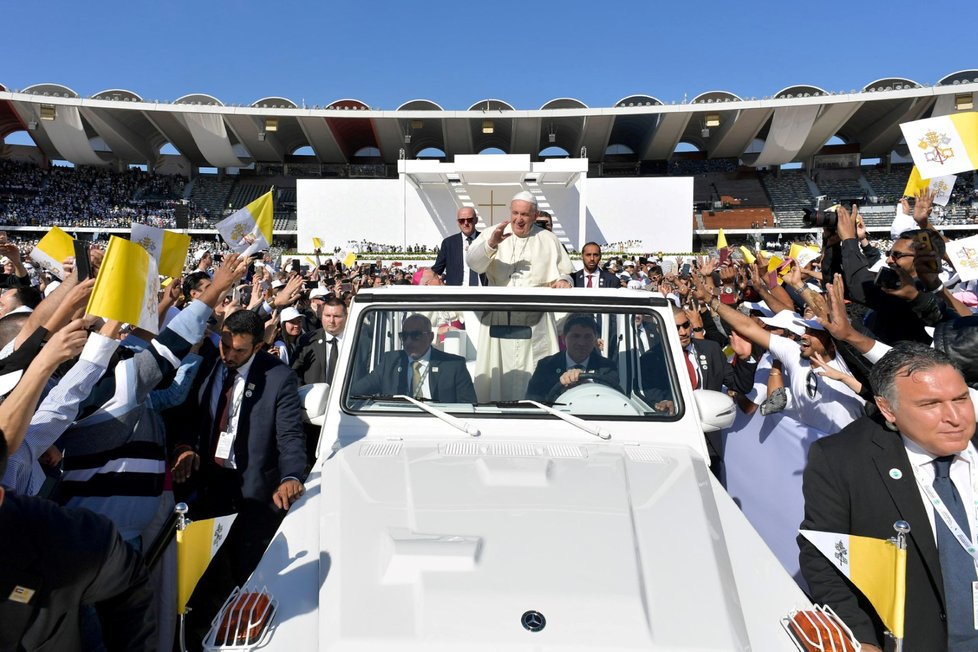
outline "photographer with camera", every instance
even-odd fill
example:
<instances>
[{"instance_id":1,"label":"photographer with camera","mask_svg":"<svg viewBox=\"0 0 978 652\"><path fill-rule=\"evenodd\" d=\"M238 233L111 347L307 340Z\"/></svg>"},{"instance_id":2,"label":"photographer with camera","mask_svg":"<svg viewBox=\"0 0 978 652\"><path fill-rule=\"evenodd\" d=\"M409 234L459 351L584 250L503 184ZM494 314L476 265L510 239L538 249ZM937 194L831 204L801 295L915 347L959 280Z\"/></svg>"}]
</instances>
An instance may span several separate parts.
<instances>
[{"instance_id":1,"label":"photographer with camera","mask_svg":"<svg viewBox=\"0 0 978 652\"><path fill-rule=\"evenodd\" d=\"M841 269L850 298L871 310L866 319L866 325L878 340L888 344L903 340L912 340L928 344L932 340L924 329L941 321L950 314L947 304L942 296L933 292L942 290L936 275L940 268L940 258L943 253L943 241L938 233L926 227L902 233L886 254L886 265L874 274L871 262L864 253L857 239L858 206L853 205L851 212L841 205L836 210L837 221L835 231L840 241ZM917 196L914 210L915 222L926 224L933 195L925 193Z\"/></svg>"}]
</instances>

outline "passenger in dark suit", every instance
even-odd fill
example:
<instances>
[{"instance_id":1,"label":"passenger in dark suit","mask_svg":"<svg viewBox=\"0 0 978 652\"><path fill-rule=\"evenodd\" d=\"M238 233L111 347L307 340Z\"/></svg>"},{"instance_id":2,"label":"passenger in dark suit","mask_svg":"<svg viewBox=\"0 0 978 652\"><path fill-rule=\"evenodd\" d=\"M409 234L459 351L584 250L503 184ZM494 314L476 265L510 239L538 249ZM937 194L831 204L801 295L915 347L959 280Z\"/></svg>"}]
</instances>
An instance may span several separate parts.
<instances>
[{"instance_id":1,"label":"passenger in dark suit","mask_svg":"<svg viewBox=\"0 0 978 652\"><path fill-rule=\"evenodd\" d=\"M234 586L242 584L253 571L288 508L302 493L307 459L296 375L278 359L260 350L265 324L253 311L240 310L225 318L221 334L220 359L209 371L201 369L186 419L191 425L177 450L173 474L175 482L184 482L194 471L200 474L197 500L191 503L191 517L198 519L233 513L238 514L226 540L199 583L189 604L194 607L188 625L195 634L205 634L215 613Z\"/></svg>"},{"instance_id":2,"label":"passenger in dark suit","mask_svg":"<svg viewBox=\"0 0 978 652\"><path fill-rule=\"evenodd\" d=\"M445 275L445 281L446 285L462 286L488 286L488 280L485 276L470 270L466 278L465 271L464 259L469 246L480 234L476 231L477 216L475 210L469 206L458 209L457 218L460 232L444 239L441 244L437 258L431 268L437 275Z\"/></svg>"},{"instance_id":3,"label":"passenger in dark suit","mask_svg":"<svg viewBox=\"0 0 978 652\"><path fill-rule=\"evenodd\" d=\"M973 560L956 541L924 493L924 487L940 496L952 517L957 506L963 509L956 519L966 534L970 530L963 510L973 506L968 467L976 461L975 412L963 377L945 355L918 343L897 343L873 368L869 378L881 415L860 418L837 434L818 440L811 447L804 475L805 516L801 529L850 534L885 539L895 536L893 524L900 519L911 525L907 545L905 650L978 650L978 636L973 623L971 585L977 579ZM871 604L808 540L799 536L801 568L815 602L831 606L868 650L882 648L884 627ZM938 481L939 476L953 495L944 497ZM929 514L933 514L934 530L930 524Z\"/></svg>"},{"instance_id":4,"label":"passenger in dark suit","mask_svg":"<svg viewBox=\"0 0 978 652\"><path fill-rule=\"evenodd\" d=\"M751 357L751 343L741 340L743 344L737 352L738 358L736 366L730 363L717 343L710 340L693 338L691 323L684 309L673 307L673 314L680 338L681 347L686 354L686 360L677 360L676 365L679 373L689 373L694 389L705 389L719 391L725 386L741 393L749 393L752 388L757 363ZM642 387L647 399L656 410L668 412L674 410L674 399L665 362L666 353L662 350L663 340L658 338L640 359Z\"/></svg>"},{"instance_id":5,"label":"passenger in dark suit","mask_svg":"<svg viewBox=\"0 0 978 652\"><path fill-rule=\"evenodd\" d=\"M334 373L347 318L347 307L343 301L335 297L330 297L323 302L320 315L322 327L311 333L304 334L300 338L295 356L291 366L298 376L302 384L331 383Z\"/></svg>"},{"instance_id":6,"label":"passenger in dark suit","mask_svg":"<svg viewBox=\"0 0 978 652\"><path fill-rule=\"evenodd\" d=\"M449 403L473 403L477 401L472 380L465 363L465 359L459 356L442 352L431 347L434 337L430 320L423 315L413 314L404 320L400 334L404 349L385 353L376 368L351 385L351 395L399 394Z\"/></svg>"},{"instance_id":7,"label":"passenger in dark suit","mask_svg":"<svg viewBox=\"0 0 978 652\"><path fill-rule=\"evenodd\" d=\"M585 373L592 374L595 381L610 386L621 392L617 365L596 351L597 335L597 325L591 314L579 314L568 315L563 327L563 335L567 350L540 359L528 384L526 397L531 400L552 402L562 393L581 382L581 374Z\"/></svg>"},{"instance_id":8,"label":"passenger in dark suit","mask_svg":"<svg viewBox=\"0 0 978 652\"><path fill-rule=\"evenodd\" d=\"M600 268L602 254L600 246L594 242L587 242L582 249L582 260L584 268L573 273L572 275L574 287L609 288L621 288L620 279L615 275Z\"/></svg>"},{"instance_id":9,"label":"passenger in dark suit","mask_svg":"<svg viewBox=\"0 0 978 652\"><path fill-rule=\"evenodd\" d=\"M82 604L97 606L101 617L103 641L109 650L152 650L156 641L156 613L152 607L152 589L141 557L122 540L111 521L88 510L60 508L53 502L32 497L6 495L0 486L0 650L76 650L82 647L78 610ZM0 431L0 476L6 470L8 444Z\"/></svg>"}]
</instances>

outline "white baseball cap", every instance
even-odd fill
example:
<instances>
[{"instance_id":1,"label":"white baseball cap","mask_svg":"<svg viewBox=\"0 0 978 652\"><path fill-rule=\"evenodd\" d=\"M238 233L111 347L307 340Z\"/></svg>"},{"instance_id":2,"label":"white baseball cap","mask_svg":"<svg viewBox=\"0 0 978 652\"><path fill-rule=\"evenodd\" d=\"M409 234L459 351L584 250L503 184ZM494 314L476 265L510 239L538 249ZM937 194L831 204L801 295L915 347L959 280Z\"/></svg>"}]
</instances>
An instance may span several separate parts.
<instances>
[{"instance_id":1,"label":"white baseball cap","mask_svg":"<svg viewBox=\"0 0 978 652\"><path fill-rule=\"evenodd\" d=\"M293 307L289 306L289 307L284 308L280 314L280 323L291 321L302 317L301 313L297 309Z\"/></svg>"},{"instance_id":2,"label":"white baseball cap","mask_svg":"<svg viewBox=\"0 0 978 652\"><path fill-rule=\"evenodd\" d=\"M801 318L798 314L787 310L781 310L772 317L761 317L760 320L764 323L772 327L786 330L800 336L805 334L805 327Z\"/></svg>"}]
</instances>

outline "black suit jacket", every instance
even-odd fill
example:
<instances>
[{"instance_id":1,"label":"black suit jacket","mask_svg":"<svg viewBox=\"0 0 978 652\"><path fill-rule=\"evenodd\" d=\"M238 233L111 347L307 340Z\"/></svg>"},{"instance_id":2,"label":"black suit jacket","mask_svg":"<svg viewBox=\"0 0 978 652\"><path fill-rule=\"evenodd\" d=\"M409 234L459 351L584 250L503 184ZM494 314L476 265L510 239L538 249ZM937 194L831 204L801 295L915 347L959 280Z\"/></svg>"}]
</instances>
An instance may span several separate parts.
<instances>
[{"instance_id":1,"label":"black suit jacket","mask_svg":"<svg viewBox=\"0 0 978 652\"><path fill-rule=\"evenodd\" d=\"M271 505L272 495L285 477L293 477L303 481L305 477L306 456L297 378L290 368L275 357L259 350L255 355L245 383L234 446L236 472L242 498ZM203 369L198 374L192 395L191 416L196 427L185 428L191 435L181 442L191 446L201 454L201 471L213 466L213 451L216 443L212 435L214 425L209 405L213 382L222 382L224 365L217 359L206 374ZM202 489L206 494L206 484Z\"/></svg>"},{"instance_id":2,"label":"black suit jacket","mask_svg":"<svg viewBox=\"0 0 978 652\"><path fill-rule=\"evenodd\" d=\"M441 244L437 258L431 269L439 275L445 274L445 284L457 286L463 285L464 264L463 259L465 254L463 244L463 234L459 232L444 239ZM484 273L479 275L481 285L488 286L488 279ZM479 238L478 232L472 242Z\"/></svg>"},{"instance_id":3,"label":"black suit jacket","mask_svg":"<svg viewBox=\"0 0 978 652\"><path fill-rule=\"evenodd\" d=\"M698 388L719 391L724 385L741 393L751 392L757 362L749 362L738 360L736 366L727 361L722 349L715 341L703 339L693 339L692 344L702 380ZM662 340L657 340L649 351L641 356L640 361L643 388L648 398L654 402L662 400L674 400L666 371ZM685 362L681 359L675 361L677 373L687 373Z\"/></svg>"},{"instance_id":4,"label":"black suit jacket","mask_svg":"<svg viewBox=\"0 0 978 652\"><path fill-rule=\"evenodd\" d=\"M942 650L948 648L942 574L933 532L901 436L883 426L882 416L859 418L837 434L817 441L811 446L803 482L805 514L801 529L851 534L886 539L895 535L893 523L904 519L912 527L908 538L905 638L906 650ZM812 544L799 535L801 570L810 587L814 602L829 604L854 632L859 641L882 645L884 627L871 605ZM971 441L978 445L978 435Z\"/></svg>"},{"instance_id":5,"label":"black suit jacket","mask_svg":"<svg viewBox=\"0 0 978 652\"><path fill-rule=\"evenodd\" d=\"M555 400L564 389L559 380L560 376L566 371L566 354L563 350L539 361L528 384L526 395L527 399L541 401ZM592 352L585 366L585 371L596 375L597 381L621 391L617 365L596 352Z\"/></svg>"},{"instance_id":6,"label":"black suit jacket","mask_svg":"<svg viewBox=\"0 0 978 652\"><path fill-rule=\"evenodd\" d=\"M472 380L468 372L464 358L432 348L430 352L429 370L427 380L431 393L431 400L439 402L456 403L476 403L477 400ZM408 378L409 358L403 350L389 352L383 355L378 366L368 374L354 382L350 390L352 395L393 394L409 394Z\"/></svg>"},{"instance_id":7,"label":"black suit jacket","mask_svg":"<svg viewBox=\"0 0 978 652\"><path fill-rule=\"evenodd\" d=\"M615 275L602 269L598 268L598 287L603 288L621 288L621 280ZM586 282L585 269L575 271L572 275L574 287L586 287Z\"/></svg>"},{"instance_id":8,"label":"black suit jacket","mask_svg":"<svg viewBox=\"0 0 978 652\"><path fill-rule=\"evenodd\" d=\"M103 636L108 649L153 650L156 643L156 613L152 606L152 591L143 561L135 551L122 540L111 521L88 510L61 508L48 500L6 494L0 511L0 650L80 650L79 608L82 603L97 605L104 623ZM25 602L10 599L17 586L35 592L32 596L20 590Z\"/></svg>"},{"instance_id":9,"label":"black suit jacket","mask_svg":"<svg viewBox=\"0 0 978 652\"><path fill-rule=\"evenodd\" d=\"M321 328L311 333L306 333L301 336L291 366L298 376L302 384L331 382L331 378L326 377L328 368L329 348L328 339L332 337L326 334L325 329Z\"/></svg>"}]
</instances>

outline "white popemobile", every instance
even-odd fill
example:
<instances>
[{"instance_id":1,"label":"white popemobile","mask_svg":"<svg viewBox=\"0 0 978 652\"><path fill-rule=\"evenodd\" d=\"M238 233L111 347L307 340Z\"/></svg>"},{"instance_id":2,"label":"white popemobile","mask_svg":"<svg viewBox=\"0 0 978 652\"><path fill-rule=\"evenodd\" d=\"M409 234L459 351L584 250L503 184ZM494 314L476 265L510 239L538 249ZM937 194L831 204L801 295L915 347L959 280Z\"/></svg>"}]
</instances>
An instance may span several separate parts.
<instances>
[{"instance_id":1,"label":"white popemobile","mask_svg":"<svg viewBox=\"0 0 978 652\"><path fill-rule=\"evenodd\" d=\"M204 643L209 650L253 649L286 651L407 650L759 650L833 649L859 649L830 615L814 609L710 473L703 433L729 426L735 416L733 401L722 393L692 389L680 356L679 341L668 302L647 292L624 290L589 291L503 288L393 287L361 290L352 307L332 388L305 387L307 417L322 424L319 452L301 499L293 505L247 585L230 597ZM432 321L434 347L462 357L473 381L477 403L448 403L426 400L443 363L430 363L422 392L365 393L354 386L402 347L401 322L417 312ZM579 384L540 401L518 400L534 369L511 368L512 352L531 346L537 358L556 352L561 325L574 312L595 317L601 334L598 354L617 369L617 379L586 373ZM411 369L398 363L393 381L393 386L410 387Z\"/></svg>"}]
</instances>

